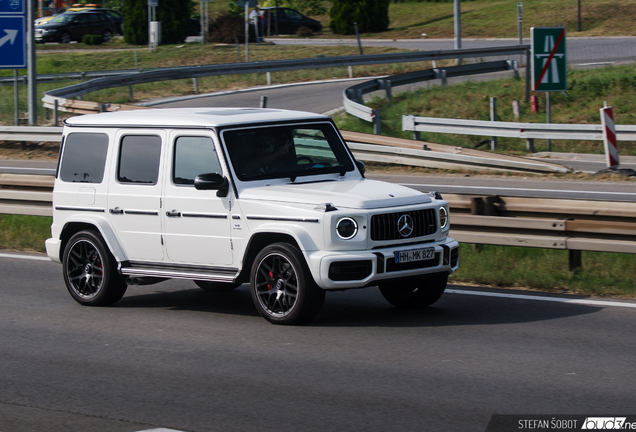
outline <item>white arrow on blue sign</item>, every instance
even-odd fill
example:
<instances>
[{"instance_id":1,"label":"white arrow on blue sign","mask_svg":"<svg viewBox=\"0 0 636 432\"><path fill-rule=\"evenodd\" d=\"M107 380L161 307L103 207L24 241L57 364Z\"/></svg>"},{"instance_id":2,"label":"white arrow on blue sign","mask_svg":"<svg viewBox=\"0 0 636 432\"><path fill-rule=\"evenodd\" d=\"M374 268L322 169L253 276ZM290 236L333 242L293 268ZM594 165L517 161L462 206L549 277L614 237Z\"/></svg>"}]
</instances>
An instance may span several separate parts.
<instances>
[{"instance_id":1,"label":"white arrow on blue sign","mask_svg":"<svg viewBox=\"0 0 636 432\"><path fill-rule=\"evenodd\" d=\"M24 16L12 16L0 15L0 69L22 69L27 67L26 60L25 21ZM5 3L9 0L0 0L0 3Z\"/></svg>"}]
</instances>

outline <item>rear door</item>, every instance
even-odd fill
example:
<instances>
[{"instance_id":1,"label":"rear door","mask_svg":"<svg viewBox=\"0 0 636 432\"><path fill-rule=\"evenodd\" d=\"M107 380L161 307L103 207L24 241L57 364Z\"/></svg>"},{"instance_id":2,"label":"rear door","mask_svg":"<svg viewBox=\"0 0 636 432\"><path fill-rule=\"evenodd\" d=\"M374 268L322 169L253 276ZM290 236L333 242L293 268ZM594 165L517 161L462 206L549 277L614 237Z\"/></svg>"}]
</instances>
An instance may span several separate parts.
<instances>
[{"instance_id":1,"label":"rear door","mask_svg":"<svg viewBox=\"0 0 636 432\"><path fill-rule=\"evenodd\" d=\"M117 157L113 158L109 188L108 210L111 223L122 246L129 260L142 262L159 261L164 259L161 221L161 187L160 174L163 170L166 132L162 130L150 130L136 129L134 130L119 130L114 138L117 145Z\"/></svg>"},{"instance_id":2,"label":"rear door","mask_svg":"<svg viewBox=\"0 0 636 432\"><path fill-rule=\"evenodd\" d=\"M183 264L212 266L216 265L225 266L233 263L230 210L233 204L233 195L231 191L224 197L217 197L217 190L198 190L193 186L196 175L208 173L225 174L217 152L219 147L215 145L212 132L208 131L189 131L177 130L169 134L169 154L170 166L166 167L162 217L163 221L165 245L168 261Z\"/></svg>"}]
</instances>

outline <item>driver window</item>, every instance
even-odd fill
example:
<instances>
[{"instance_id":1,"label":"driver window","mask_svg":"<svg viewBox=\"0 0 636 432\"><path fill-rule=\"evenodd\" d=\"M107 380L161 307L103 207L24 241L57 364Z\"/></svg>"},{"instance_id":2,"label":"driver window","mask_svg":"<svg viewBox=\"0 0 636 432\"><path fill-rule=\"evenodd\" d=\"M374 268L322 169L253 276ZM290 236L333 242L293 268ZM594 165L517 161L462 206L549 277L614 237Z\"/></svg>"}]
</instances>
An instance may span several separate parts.
<instances>
[{"instance_id":1,"label":"driver window","mask_svg":"<svg viewBox=\"0 0 636 432\"><path fill-rule=\"evenodd\" d=\"M173 184L178 185L194 185L195 177L200 174L209 173L217 173L222 174L222 170L216 152L212 138L207 137L178 137L175 142L174 149L174 158L172 178Z\"/></svg>"}]
</instances>

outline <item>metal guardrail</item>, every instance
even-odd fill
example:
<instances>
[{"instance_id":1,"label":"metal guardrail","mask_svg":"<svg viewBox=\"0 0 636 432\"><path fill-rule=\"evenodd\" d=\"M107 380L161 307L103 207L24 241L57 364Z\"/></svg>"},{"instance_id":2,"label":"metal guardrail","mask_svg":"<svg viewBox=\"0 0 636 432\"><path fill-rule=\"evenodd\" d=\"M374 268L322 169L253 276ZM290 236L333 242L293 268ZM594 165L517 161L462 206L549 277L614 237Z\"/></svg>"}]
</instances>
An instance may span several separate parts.
<instances>
[{"instance_id":1,"label":"metal guardrail","mask_svg":"<svg viewBox=\"0 0 636 432\"><path fill-rule=\"evenodd\" d=\"M603 140L602 125L586 124L550 124L485 121L454 119L422 117L402 115L403 131L446 133L467 135L507 137L525 139L545 139L594 140ZM619 141L636 141L636 125L616 125L616 136Z\"/></svg>"},{"instance_id":2,"label":"metal guardrail","mask_svg":"<svg viewBox=\"0 0 636 432\"><path fill-rule=\"evenodd\" d=\"M386 91L386 98L391 101L391 88L399 86L437 79L441 79L444 86L447 78L513 70L518 74L518 65L516 61L507 60L482 63L469 64L442 68L437 68L380 78L358 84L343 90L343 105L347 113L374 124L374 134L381 134L381 111L373 109L364 105L363 95L382 90Z\"/></svg>"},{"instance_id":3,"label":"metal guardrail","mask_svg":"<svg viewBox=\"0 0 636 432\"><path fill-rule=\"evenodd\" d=\"M81 80L112 76L118 76L143 72L143 69L127 69L125 70L93 71L81 72L73 72L50 74L38 74L36 78L38 83L43 83L56 81L65 79L68 80ZM0 85L7 86L15 84L15 77L0 77ZM27 84L28 75L18 75L18 84L28 85Z\"/></svg>"},{"instance_id":4,"label":"metal guardrail","mask_svg":"<svg viewBox=\"0 0 636 432\"><path fill-rule=\"evenodd\" d=\"M26 141L49 142L61 142L62 138L62 127L18 126L0 126L0 140L7 141Z\"/></svg>"},{"instance_id":5,"label":"metal guardrail","mask_svg":"<svg viewBox=\"0 0 636 432\"><path fill-rule=\"evenodd\" d=\"M628 253L636 253L636 202L597 201L573 199L515 197L505 196L485 196L470 194L444 194L444 198L449 202L451 211L451 236L463 243L499 245L557 249L576 251L594 251ZM0 189L0 213L46 216L52 216L52 190L54 178L50 176L0 174L0 187L11 187L20 189Z\"/></svg>"},{"instance_id":6,"label":"metal guardrail","mask_svg":"<svg viewBox=\"0 0 636 432\"><path fill-rule=\"evenodd\" d=\"M471 49L426 51L397 53L314 58L226 64L165 68L121 76L99 78L46 92L42 98L45 108L55 109L54 102L57 98L60 109L65 105L65 99L81 96L95 91L125 86L161 81L235 74L275 72L294 70L396 63L469 58L512 55L526 53L529 45L510 45L512 46Z\"/></svg>"}]
</instances>

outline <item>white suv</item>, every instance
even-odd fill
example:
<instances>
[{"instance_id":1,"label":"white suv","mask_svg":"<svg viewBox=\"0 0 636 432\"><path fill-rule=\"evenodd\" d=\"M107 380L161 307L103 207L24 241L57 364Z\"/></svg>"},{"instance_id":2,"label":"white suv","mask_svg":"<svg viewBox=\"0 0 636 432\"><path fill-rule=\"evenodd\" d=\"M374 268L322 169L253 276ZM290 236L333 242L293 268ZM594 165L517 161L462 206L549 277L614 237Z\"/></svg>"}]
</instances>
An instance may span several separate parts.
<instances>
[{"instance_id":1,"label":"white suv","mask_svg":"<svg viewBox=\"0 0 636 432\"><path fill-rule=\"evenodd\" d=\"M52 237L45 242L50 259L62 263L65 282L72 297L83 305L109 305L122 298L128 285L146 285L173 278L194 280L201 289L216 291L231 290L249 281L256 310L270 322L281 324L303 323L319 313L326 291L378 286L386 299L397 307L422 307L436 302L445 290L448 276L458 267L458 243L449 236L448 203L437 193L425 194L403 186L365 179L363 163L356 161L330 118L310 113L268 109L199 108L154 110L87 115L66 119L54 191Z\"/></svg>"}]
</instances>

